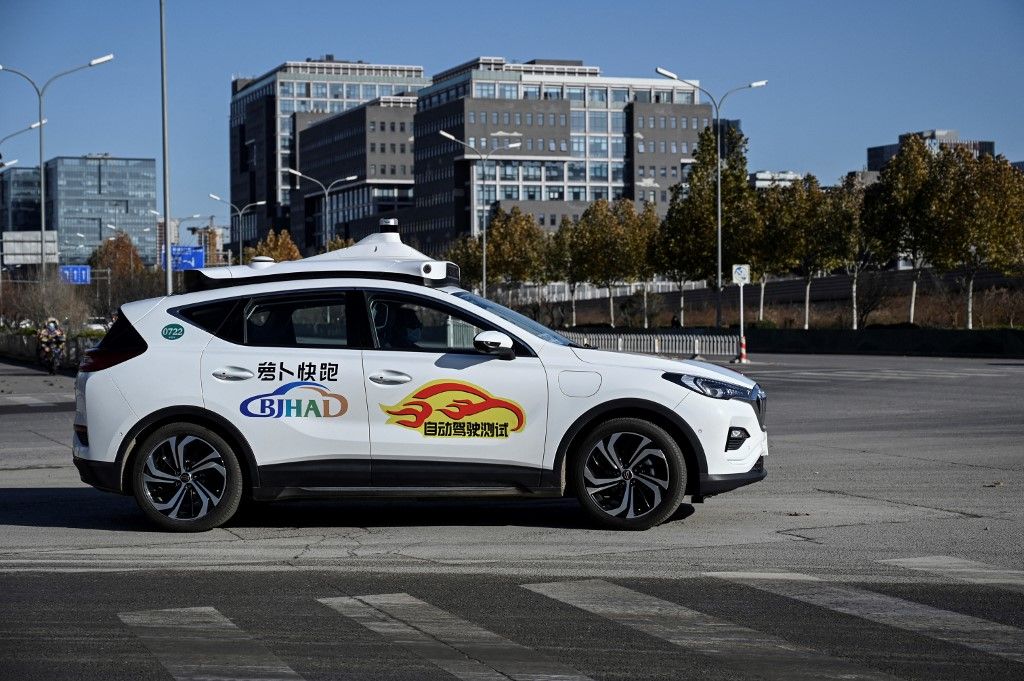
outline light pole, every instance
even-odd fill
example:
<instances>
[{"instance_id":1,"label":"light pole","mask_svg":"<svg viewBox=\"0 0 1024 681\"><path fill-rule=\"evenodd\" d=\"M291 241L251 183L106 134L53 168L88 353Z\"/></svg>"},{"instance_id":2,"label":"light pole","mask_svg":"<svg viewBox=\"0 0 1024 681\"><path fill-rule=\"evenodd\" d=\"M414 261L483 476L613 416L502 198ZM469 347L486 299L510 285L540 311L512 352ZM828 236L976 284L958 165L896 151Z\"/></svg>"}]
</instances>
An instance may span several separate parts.
<instances>
[{"instance_id":1,"label":"light pole","mask_svg":"<svg viewBox=\"0 0 1024 681\"><path fill-rule=\"evenodd\" d=\"M238 222L238 265L242 264L243 237L242 232L243 227L242 222L242 217L246 211L253 207L266 205L266 200L261 200L247 204L239 209L232 203L216 195L211 193L209 198L227 205L233 210Z\"/></svg>"},{"instance_id":2,"label":"light pole","mask_svg":"<svg viewBox=\"0 0 1024 681\"><path fill-rule=\"evenodd\" d=\"M721 327L722 323L722 217L721 194L721 143L720 110L726 98L731 94L738 91L763 87L767 84L767 80L756 81L729 90L718 99L705 89L693 82L679 78L676 74L661 67L656 67L656 72L662 76L688 85L705 94L710 100L714 108L714 131L716 139L716 209L717 243L716 294L716 327Z\"/></svg>"},{"instance_id":3,"label":"light pole","mask_svg":"<svg viewBox=\"0 0 1024 681\"><path fill-rule=\"evenodd\" d=\"M321 188L324 198L324 203L322 211L322 224L323 222L322 237L324 246L329 242L328 235L328 209L329 193L337 184L353 182L358 179L358 175L352 175L342 178L337 179L325 186L322 182L299 171L292 168L286 168L287 172L297 177L311 181Z\"/></svg>"},{"instance_id":4,"label":"light pole","mask_svg":"<svg viewBox=\"0 0 1024 681\"><path fill-rule=\"evenodd\" d=\"M46 90L56 80L62 77L81 70L103 64L113 60L114 54L106 54L80 66L58 73L49 78L41 87L29 76L19 70L6 66L0 65L0 71L5 71L19 76L29 82L36 92L38 101L38 122L45 122L44 113L44 103ZM46 201L45 190L44 144L44 125L40 124L37 128L39 132L39 162L40 184L40 253L41 257L40 270L40 281L44 280L46 267L45 258Z\"/></svg>"},{"instance_id":5,"label":"light pole","mask_svg":"<svg viewBox=\"0 0 1024 681\"><path fill-rule=\"evenodd\" d=\"M503 147L495 146L485 154L481 154L478 150L444 130L440 130L439 134L445 138L460 145L468 151L473 153L482 164L486 176L486 164L492 155L498 151L519 148L522 142L512 142ZM487 224L485 219L481 225L482 241L482 294L485 299L487 295L487 271L486 267L487 253ZM497 131L489 136L505 137L520 137L521 133L509 133L502 131ZM476 221L476 215L471 215L471 220Z\"/></svg>"}]
</instances>

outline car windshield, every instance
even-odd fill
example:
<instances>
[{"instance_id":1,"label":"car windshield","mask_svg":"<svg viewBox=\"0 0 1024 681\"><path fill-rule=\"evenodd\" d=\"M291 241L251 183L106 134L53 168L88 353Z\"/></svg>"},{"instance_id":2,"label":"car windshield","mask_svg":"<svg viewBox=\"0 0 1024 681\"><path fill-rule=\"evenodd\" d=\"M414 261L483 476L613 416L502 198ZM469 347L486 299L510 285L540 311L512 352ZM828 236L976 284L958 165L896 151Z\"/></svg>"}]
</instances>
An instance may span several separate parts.
<instances>
[{"instance_id":1,"label":"car windshield","mask_svg":"<svg viewBox=\"0 0 1024 681\"><path fill-rule=\"evenodd\" d=\"M554 331L539 323L521 314L499 304L466 291L460 291L453 294L458 298L472 303L498 316L504 320L535 336L553 344L576 347L580 346Z\"/></svg>"}]
</instances>

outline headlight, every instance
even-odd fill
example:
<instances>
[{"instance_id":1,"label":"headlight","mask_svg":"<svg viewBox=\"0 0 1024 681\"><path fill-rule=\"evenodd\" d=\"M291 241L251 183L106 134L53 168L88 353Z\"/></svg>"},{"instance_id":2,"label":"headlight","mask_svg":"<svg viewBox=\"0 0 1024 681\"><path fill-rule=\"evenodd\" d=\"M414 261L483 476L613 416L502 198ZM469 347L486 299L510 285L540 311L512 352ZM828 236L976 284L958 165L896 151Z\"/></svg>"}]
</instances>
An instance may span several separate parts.
<instances>
[{"instance_id":1,"label":"headlight","mask_svg":"<svg viewBox=\"0 0 1024 681\"><path fill-rule=\"evenodd\" d=\"M735 398L750 399L751 390L742 386L704 377L693 376L684 374L664 373L664 378L705 396L717 399L730 399Z\"/></svg>"}]
</instances>

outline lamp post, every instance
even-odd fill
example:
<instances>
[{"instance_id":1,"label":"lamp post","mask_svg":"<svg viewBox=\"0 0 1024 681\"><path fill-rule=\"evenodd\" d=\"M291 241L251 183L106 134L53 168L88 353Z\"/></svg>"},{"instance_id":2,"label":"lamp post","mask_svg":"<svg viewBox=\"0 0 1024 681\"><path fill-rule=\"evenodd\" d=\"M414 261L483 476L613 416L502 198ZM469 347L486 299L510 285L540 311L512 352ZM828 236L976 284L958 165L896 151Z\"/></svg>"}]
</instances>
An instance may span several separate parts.
<instances>
[{"instance_id":1,"label":"lamp post","mask_svg":"<svg viewBox=\"0 0 1024 681\"><path fill-rule=\"evenodd\" d=\"M325 186L322 182L314 178L304 174L297 170L292 168L286 168L287 172L297 177L311 181L320 187L322 191L324 199L324 203L322 211L322 238L323 242L321 245L325 246L329 242L328 233L328 209L329 193L337 184L353 182L358 179L358 175L352 175L337 179Z\"/></svg>"},{"instance_id":2,"label":"lamp post","mask_svg":"<svg viewBox=\"0 0 1024 681\"><path fill-rule=\"evenodd\" d=\"M211 193L209 198L227 205L231 208L238 220L238 258L240 266L242 263L243 237L242 232L242 217L246 211L253 207L266 205L266 200L261 200L247 204L239 209L232 203L216 195Z\"/></svg>"},{"instance_id":3,"label":"lamp post","mask_svg":"<svg viewBox=\"0 0 1024 681\"><path fill-rule=\"evenodd\" d=\"M16 136L40 127L47 122L44 118L43 120L34 122L28 126L6 136L0 139L0 145L1 145L8 140ZM0 158L2 158L1 154Z\"/></svg>"},{"instance_id":4,"label":"lamp post","mask_svg":"<svg viewBox=\"0 0 1024 681\"><path fill-rule=\"evenodd\" d=\"M656 72L663 77L683 83L692 87L705 94L710 100L714 109L714 113L716 145L716 209L717 243L716 296L716 327L720 327L722 323L722 217L721 194L721 143L720 110L726 98L731 94L741 90L759 88L767 85L767 80L755 81L729 90L717 99L708 91L695 83L678 77L675 73L661 67L656 67Z\"/></svg>"},{"instance_id":5,"label":"lamp post","mask_svg":"<svg viewBox=\"0 0 1024 681\"><path fill-rule=\"evenodd\" d=\"M114 59L114 54L106 54L77 67L56 74L51 77L40 86L29 76L21 71L10 67L0 65L0 71L5 71L19 76L26 80L34 89L37 95L38 103L38 122L45 122L44 113L45 94L49 86L56 80L62 77L81 70L106 63ZM37 128L39 132L39 162L40 184L40 253L41 257L40 270L40 280L44 280L46 267L45 258L46 200L45 191L44 146L44 125L40 124Z\"/></svg>"},{"instance_id":6,"label":"lamp post","mask_svg":"<svg viewBox=\"0 0 1024 681\"><path fill-rule=\"evenodd\" d=\"M444 130L440 130L439 134L445 138L460 145L468 151L473 153L482 164L486 175L486 164L492 155L500 150L515 149L521 147L521 142L512 142L503 147L495 146L485 154L481 154L478 150ZM485 220L481 226L482 240L482 294L485 299L487 295L487 224ZM494 137L520 137L521 133L516 132L510 133L498 131L489 136ZM470 218L475 221L477 215L473 214Z\"/></svg>"}]
</instances>

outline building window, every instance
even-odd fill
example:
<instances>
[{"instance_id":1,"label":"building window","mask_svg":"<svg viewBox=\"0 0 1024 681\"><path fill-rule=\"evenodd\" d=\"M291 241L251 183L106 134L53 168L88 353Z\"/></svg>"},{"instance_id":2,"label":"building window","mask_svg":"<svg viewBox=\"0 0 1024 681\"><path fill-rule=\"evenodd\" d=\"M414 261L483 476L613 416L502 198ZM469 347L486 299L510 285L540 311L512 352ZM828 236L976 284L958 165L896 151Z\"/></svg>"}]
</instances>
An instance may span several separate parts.
<instances>
[{"instance_id":1,"label":"building window","mask_svg":"<svg viewBox=\"0 0 1024 681\"><path fill-rule=\"evenodd\" d=\"M562 98L562 91L561 86L544 86L544 93L543 97L547 100L557 100Z\"/></svg>"},{"instance_id":2,"label":"building window","mask_svg":"<svg viewBox=\"0 0 1024 681\"><path fill-rule=\"evenodd\" d=\"M549 113L548 116L548 123L549 127L554 127L555 125L555 114L553 113Z\"/></svg>"},{"instance_id":3,"label":"building window","mask_svg":"<svg viewBox=\"0 0 1024 681\"><path fill-rule=\"evenodd\" d=\"M496 112L491 112L491 121L492 125L498 125L498 112L494 111Z\"/></svg>"},{"instance_id":4,"label":"building window","mask_svg":"<svg viewBox=\"0 0 1024 681\"><path fill-rule=\"evenodd\" d=\"M503 112L502 117L502 121L504 125L509 125L511 122L511 116L510 112L505 111L507 112Z\"/></svg>"},{"instance_id":5,"label":"building window","mask_svg":"<svg viewBox=\"0 0 1024 681\"><path fill-rule=\"evenodd\" d=\"M681 153L687 153L687 146L688 146L686 142L681 142L680 145L681 149Z\"/></svg>"},{"instance_id":6,"label":"building window","mask_svg":"<svg viewBox=\"0 0 1024 681\"><path fill-rule=\"evenodd\" d=\"M475 124L476 120L474 111L468 111L467 114L467 123L470 124Z\"/></svg>"},{"instance_id":7,"label":"building window","mask_svg":"<svg viewBox=\"0 0 1024 681\"><path fill-rule=\"evenodd\" d=\"M663 154L667 152L666 143L665 141L661 141L657 144L659 144L659 152Z\"/></svg>"},{"instance_id":8,"label":"building window","mask_svg":"<svg viewBox=\"0 0 1024 681\"><path fill-rule=\"evenodd\" d=\"M557 150L557 146L556 141L555 139L549 139L548 142L548 151L550 152L554 152Z\"/></svg>"},{"instance_id":9,"label":"building window","mask_svg":"<svg viewBox=\"0 0 1024 681\"><path fill-rule=\"evenodd\" d=\"M621 133L625 132L625 116L624 112L614 111L610 115L610 131L614 133Z\"/></svg>"},{"instance_id":10,"label":"building window","mask_svg":"<svg viewBox=\"0 0 1024 681\"><path fill-rule=\"evenodd\" d=\"M566 87L566 97L572 104L570 105L575 105L575 103L581 103L585 100L584 88L580 87Z\"/></svg>"},{"instance_id":11,"label":"building window","mask_svg":"<svg viewBox=\"0 0 1024 681\"><path fill-rule=\"evenodd\" d=\"M565 114L559 114L559 123L558 123L560 127L565 127L566 125L567 119Z\"/></svg>"},{"instance_id":12,"label":"building window","mask_svg":"<svg viewBox=\"0 0 1024 681\"><path fill-rule=\"evenodd\" d=\"M478 115L478 119L480 124L486 126L488 121L487 114L485 111L480 111Z\"/></svg>"},{"instance_id":13,"label":"building window","mask_svg":"<svg viewBox=\"0 0 1024 681\"><path fill-rule=\"evenodd\" d=\"M702 118L702 128L707 128L709 125L709 119L707 118Z\"/></svg>"},{"instance_id":14,"label":"building window","mask_svg":"<svg viewBox=\"0 0 1024 681\"><path fill-rule=\"evenodd\" d=\"M474 96L477 98L487 98L492 99L496 96L494 83L476 83L474 89Z\"/></svg>"},{"instance_id":15,"label":"building window","mask_svg":"<svg viewBox=\"0 0 1024 681\"><path fill-rule=\"evenodd\" d=\"M372 154L376 152L376 143L374 142L370 142L369 146L369 150Z\"/></svg>"},{"instance_id":16,"label":"building window","mask_svg":"<svg viewBox=\"0 0 1024 681\"><path fill-rule=\"evenodd\" d=\"M665 166L661 166L659 170L660 177L666 177L667 175L667 169Z\"/></svg>"},{"instance_id":17,"label":"building window","mask_svg":"<svg viewBox=\"0 0 1024 681\"><path fill-rule=\"evenodd\" d=\"M645 120L643 116L639 116L637 119L637 128L639 129L643 129Z\"/></svg>"},{"instance_id":18,"label":"building window","mask_svg":"<svg viewBox=\"0 0 1024 681\"><path fill-rule=\"evenodd\" d=\"M611 163L611 180L614 182L624 182L624 172L625 164L620 161Z\"/></svg>"},{"instance_id":19,"label":"building window","mask_svg":"<svg viewBox=\"0 0 1024 681\"><path fill-rule=\"evenodd\" d=\"M543 227L544 225L545 227L545 214L539 214L537 217L539 226Z\"/></svg>"},{"instance_id":20,"label":"building window","mask_svg":"<svg viewBox=\"0 0 1024 681\"><path fill-rule=\"evenodd\" d=\"M523 198L527 200L534 201L541 200L541 185L524 185L523 190Z\"/></svg>"},{"instance_id":21,"label":"building window","mask_svg":"<svg viewBox=\"0 0 1024 681\"><path fill-rule=\"evenodd\" d=\"M544 164L544 171L545 181L549 182L556 181L561 181L563 178L563 165L559 162L549 162Z\"/></svg>"},{"instance_id":22,"label":"building window","mask_svg":"<svg viewBox=\"0 0 1024 681\"><path fill-rule=\"evenodd\" d=\"M699 129L698 128L698 121L697 117L692 117L691 120L692 128L695 130Z\"/></svg>"},{"instance_id":23,"label":"building window","mask_svg":"<svg viewBox=\"0 0 1024 681\"><path fill-rule=\"evenodd\" d=\"M611 94L612 102L617 103L625 103L629 101L629 94L627 89L612 89Z\"/></svg>"},{"instance_id":24,"label":"building window","mask_svg":"<svg viewBox=\"0 0 1024 681\"><path fill-rule=\"evenodd\" d=\"M673 141L670 142L670 149L671 153L675 154L679 152L678 151L677 142L673 140Z\"/></svg>"},{"instance_id":25,"label":"building window","mask_svg":"<svg viewBox=\"0 0 1024 681\"><path fill-rule=\"evenodd\" d=\"M658 121L660 130L661 129L665 129L666 127L666 117L664 116L659 116L659 120Z\"/></svg>"},{"instance_id":26,"label":"building window","mask_svg":"<svg viewBox=\"0 0 1024 681\"><path fill-rule=\"evenodd\" d=\"M369 169L369 174L372 175L376 175L376 164L370 164Z\"/></svg>"},{"instance_id":27,"label":"building window","mask_svg":"<svg viewBox=\"0 0 1024 681\"><path fill-rule=\"evenodd\" d=\"M626 146L626 139L621 136L615 136L611 138L611 146L610 144L611 155L615 157L621 157L625 156Z\"/></svg>"},{"instance_id":28,"label":"building window","mask_svg":"<svg viewBox=\"0 0 1024 681\"><path fill-rule=\"evenodd\" d=\"M585 132L586 124L586 111L572 111L570 114L571 132L578 132L580 133Z\"/></svg>"},{"instance_id":29,"label":"building window","mask_svg":"<svg viewBox=\"0 0 1024 681\"><path fill-rule=\"evenodd\" d=\"M475 148L476 144L476 140L475 136L470 136L472 137L469 137L467 142L468 144L471 148Z\"/></svg>"},{"instance_id":30,"label":"building window","mask_svg":"<svg viewBox=\"0 0 1024 681\"><path fill-rule=\"evenodd\" d=\"M526 112L526 126L531 127L532 127L533 123L533 114L528 112L527 114Z\"/></svg>"},{"instance_id":31,"label":"building window","mask_svg":"<svg viewBox=\"0 0 1024 681\"><path fill-rule=\"evenodd\" d=\"M592 106L604 107L607 101L607 89L602 87L591 87L588 91L589 100Z\"/></svg>"},{"instance_id":32,"label":"building window","mask_svg":"<svg viewBox=\"0 0 1024 681\"><path fill-rule=\"evenodd\" d=\"M501 98L506 99L518 99L518 88L516 84L502 84L500 87Z\"/></svg>"},{"instance_id":33,"label":"building window","mask_svg":"<svg viewBox=\"0 0 1024 681\"><path fill-rule=\"evenodd\" d=\"M518 127L522 125L522 116L520 112L515 112L514 117L514 125Z\"/></svg>"},{"instance_id":34,"label":"building window","mask_svg":"<svg viewBox=\"0 0 1024 681\"><path fill-rule=\"evenodd\" d=\"M645 144L643 140L638 140L637 145L637 153L645 153Z\"/></svg>"},{"instance_id":35,"label":"building window","mask_svg":"<svg viewBox=\"0 0 1024 681\"><path fill-rule=\"evenodd\" d=\"M687 129L687 117L683 116L684 117L680 117L679 122L680 123L679 127L682 129Z\"/></svg>"},{"instance_id":36,"label":"building window","mask_svg":"<svg viewBox=\"0 0 1024 681\"><path fill-rule=\"evenodd\" d=\"M591 162L589 165L589 181L608 181L608 162Z\"/></svg>"},{"instance_id":37,"label":"building window","mask_svg":"<svg viewBox=\"0 0 1024 681\"><path fill-rule=\"evenodd\" d=\"M586 170L585 163L581 162L572 161L567 163L567 173L569 181L586 181Z\"/></svg>"},{"instance_id":38,"label":"building window","mask_svg":"<svg viewBox=\"0 0 1024 681\"><path fill-rule=\"evenodd\" d=\"M374 99L377 95L377 88L375 84L362 84L361 87L361 99L367 100Z\"/></svg>"},{"instance_id":39,"label":"building window","mask_svg":"<svg viewBox=\"0 0 1024 681\"><path fill-rule=\"evenodd\" d=\"M548 186L546 192L546 200L555 200L560 201L564 200L564 187L560 186ZM554 225L554 221L552 218L552 225Z\"/></svg>"},{"instance_id":40,"label":"building window","mask_svg":"<svg viewBox=\"0 0 1024 681\"><path fill-rule=\"evenodd\" d=\"M638 177L644 177L645 175L645 166L641 165L640 164L637 168L637 173Z\"/></svg>"},{"instance_id":41,"label":"building window","mask_svg":"<svg viewBox=\"0 0 1024 681\"><path fill-rule=\"evenodd\" d=\"M608 137L602 136L592 136L588 138L589 142L589 155L603 158L608 156Z\"/></svg>"},{"instance_id":42,"label":"building window","mask_svg":"<svg viewBox=\"0 0 1024 681\"><path fill-rule=\"evenodd\" d=\"M571 150L570 152L573 157L585 157L586 153L586 138L582 136L571 136L570 140L571 144Z\"/></svg>"},{"instance_id":43,"label":"building window","mask_svg":"<svg viewBox=\"0 0 1024 681\"><path fill-rule=\"evenodd\" d=\"M519 190L518 186L514 185L504 185L502 188L502 198L505 200L519 200Z\"/></svg>"},{"instance_id":44,"label":"building window","mask_svg":"<svg viewBox=\"0 0 1024 681\"><path fill-rule=\"evenodd\" d=\"M295 90L293 82L285 81L279 82L279 95L283 97L293 97Z\"/></svg>"},{"instance_id":45,"label":"building window","mask_svg":"<svg viewBox=\"0 0 1024 681\"><path fill-rule=\"evenodd\" d=\"M542 113L538 113L536 117L536 123L538 127L543 127L544 125L544 114Z\"/></svg>"},{"instance_id":46,"label":"building window","mask_svg":"<svg viewBox=\"0 0 1024 681\"><path fill-rule=\"evenodd\" d=\"M528 85L523 85L523 98L529 100L540 100L540 86Z\"/></svg>"},{"instance_id":47,"label":"building window","mask_svg":"<svg viewBox=\"0 0 1024 681\"><path fill-rule=\"evenodd\" d=\"M670 170L670 174L672 178L678 178L678 167L676 166L672 166Z\"/></svg>"},{"instance_id":48,"label":"building window","mask_svg":"<svg viewBox=\"0 0 1024 681\"><path fill-rule=\"evenodd\" d=\"M608 121L607 114L603 111L591 111L589 114L589 128L590 132L595 132L604 133L608 131Z\"/></svg>"}]
</instances>

